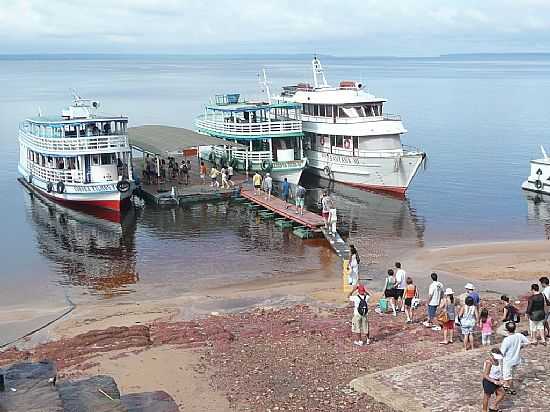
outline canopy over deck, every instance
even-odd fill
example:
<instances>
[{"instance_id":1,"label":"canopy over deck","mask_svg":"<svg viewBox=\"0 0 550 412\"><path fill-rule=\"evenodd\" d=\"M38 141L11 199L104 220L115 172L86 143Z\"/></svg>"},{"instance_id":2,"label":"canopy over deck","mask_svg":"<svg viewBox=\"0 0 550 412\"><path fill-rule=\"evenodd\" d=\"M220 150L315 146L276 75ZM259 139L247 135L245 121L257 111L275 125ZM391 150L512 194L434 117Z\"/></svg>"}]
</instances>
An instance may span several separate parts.
<instances>
[{"instance_id":1,"label":"canopy over deck","mask_svg":"<svg viewBox=\"0 0 550 412\"><path fill-rule=\"evenodd\" d=\"M203 146L228 146L241 149L247 149L247 146L211 136L198 133L188 129L176 127L157 125L143 125L145 126L132 127L128 128L129 143L131 147L141 151L157 155L179 153L183 150Z\"/></svg>"},{"instance_id":2,"label":"canopy over deck","mask_svg":"<svg viewBox=\"0 0 550 412\"><path fill-rule=\"evenodd\" d=\"M290 102L267 103L259 102L256 103L252 102L245 102L247 101L233 104L221 104L207 105L206 108L207 110L223 112L227 113L242 112L248 112L267 111L273 109L297 109L301 108L301 104Z\"/></svg>"}]
</instances>

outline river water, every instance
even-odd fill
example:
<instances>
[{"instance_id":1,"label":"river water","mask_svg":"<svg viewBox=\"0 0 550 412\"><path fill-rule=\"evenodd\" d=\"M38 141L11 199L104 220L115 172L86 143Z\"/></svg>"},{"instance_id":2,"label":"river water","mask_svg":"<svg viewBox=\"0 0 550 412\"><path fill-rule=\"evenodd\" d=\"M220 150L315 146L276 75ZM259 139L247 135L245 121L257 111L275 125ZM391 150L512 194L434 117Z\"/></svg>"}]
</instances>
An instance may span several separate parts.
<instances>
[{"instance_id":1,"label":"river water","mask_svg":"<svg viewBox=\"0 0 550 412\"><path fill-rule=\"evenodd\" d=\"M38 112L56 114L70 102L73 87L80 95L101 100L103 112L129 115L131 125L162 124L193 128L193 119L212 95L235 91L250 97L261 95L256 74L265 66L274 88L311 79L309 58L297 57L202 57L156 56L6 57L0 57L0 143L4 162L0 180L3 231L0 306L16 306L31 302L61 302L66 294L76 301L104 299L131 294L136 299L182 293L206 285L222 285L256 278L321 269L338 273L338 261L322 241L302 241L256 218L234 203L202 204L184 208L160 209L149 206L129 213L120 225L50 204L29 194L16 180L18 155L17 132L19 121ZM519 186L529 171L529 160L539 155L538 144L545 144L550 121L546 100L550 93L550 58L516 58L352 59L322 58L329 84L345 79L360 79L371 93L387 98L386 111L401 114L408 132L403 143L424 149L428 154L427 169L419 172L404 200L338 185L330 187L339 210L341 230L358 246L361 254L375 259L406 249L433 245L491 240L540 239L547 237L550 223L550 202L543 198L524 195ZM306 176L309 205L314 205L327 182Z\"/></svg>"}]
</instances>

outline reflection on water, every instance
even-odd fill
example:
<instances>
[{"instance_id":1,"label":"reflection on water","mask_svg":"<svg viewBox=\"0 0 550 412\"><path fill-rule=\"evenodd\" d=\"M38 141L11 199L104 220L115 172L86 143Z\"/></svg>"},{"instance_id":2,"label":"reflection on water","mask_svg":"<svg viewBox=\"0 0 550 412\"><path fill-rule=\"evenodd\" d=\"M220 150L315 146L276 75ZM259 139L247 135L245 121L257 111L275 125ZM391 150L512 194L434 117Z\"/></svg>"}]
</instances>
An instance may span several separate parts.
<instances>
[{"instance_id":1,"label":"reflection on water","mask_svg":"<svg viewBox=\"0 0 550 412\"><path fill-rule=\"evenodd\" d=\"M128 293L132 290L129 286L134 284L140 279L135 269L135 245L136 217L133 210L129 211L120 224L97 218L89 214L60 206L37 195L31 195L29 212L36 232L38 248L41 254L53 262L62 276L58 283L64 285L86 287L90 293L106 297Z\"/></svg>"},{"instance_id":2,"label":"reflection on water","mask_svg":"<svg viewBox=\"0 0 550 412\"><path fill-rule=\"evenodd\" d=\"M527 205L527 217L529 225L543 226L546 240L550 240L550 196L526 191L524 191Z\"/></svg>"},{"instance_id":3,"label":"reflection on water","mask_svg":"<svg viewBox=\"0 0 550 412\"><path fill-rule=\"evenodd\" d=\"M412 207L409 199L360 189L339 183L327 180L311 174L303 174L303 182L308 188L308 202L311 207L318 206L323 191L328 189L337 209L339 231L348 242L355 244L362 258L367 257L370 262L379 262L383 256L395 256L402 250L412 247L422 247L424 243L425 219Z\"/></svg>"}]
</instances>

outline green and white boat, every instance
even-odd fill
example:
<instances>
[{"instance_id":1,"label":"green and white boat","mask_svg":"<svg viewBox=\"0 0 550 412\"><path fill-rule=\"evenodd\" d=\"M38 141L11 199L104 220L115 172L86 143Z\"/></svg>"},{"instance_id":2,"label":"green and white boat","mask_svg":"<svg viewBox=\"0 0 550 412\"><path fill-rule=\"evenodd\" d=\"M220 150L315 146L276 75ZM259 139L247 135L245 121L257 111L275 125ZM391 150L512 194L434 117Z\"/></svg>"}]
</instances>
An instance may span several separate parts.
<instances>
[{"instance_id":1,"label":"green and white boat","mask_svg":"<svg viewBox=\"0 0 550 412\"><path fill-rule=\"evenodd\" d=\"M246 148L238 148L226 146L212 146L208 152L202 151L201 155L206 156L213 162L232 165L235 169L254 171L269 172L275 181L281 181L286 177L291 184L297 184L307 163L303 150L302 141L303 137L301 117L301 104L290 102L271 103L268 95L268 101L255 101L242 99L240 94L216 95L213 102L205 106L204 113L195 120L196 128L198 132L242 144Z\"/></svg>"}]
</instances>

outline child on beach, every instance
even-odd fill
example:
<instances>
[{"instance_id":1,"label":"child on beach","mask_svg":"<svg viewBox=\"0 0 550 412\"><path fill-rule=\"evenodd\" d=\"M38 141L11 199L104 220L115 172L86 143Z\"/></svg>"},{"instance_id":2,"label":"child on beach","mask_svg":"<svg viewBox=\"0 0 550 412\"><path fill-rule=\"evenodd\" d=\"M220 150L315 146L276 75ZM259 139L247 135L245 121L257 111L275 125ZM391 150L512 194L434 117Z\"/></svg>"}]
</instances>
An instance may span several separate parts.
<instances>
[{"instance_id":1,"label":"child on beach","mask_svg":"<svg viewBox=\"0 0 550 412\"><path fill-rule=\"evenodd\" d=\"M407 318L406 323L413 323L414 319L413 320L413 315L414 309L412 303L413 299L418 297L417 287L413 284L413 280L411 277L407 277L406 281L406 285L404 293L404 305L406 317Z\"/></svg>"},{"instance_id":2,"label":"child on beach","mask_svg":"<svg viewBox=\"0 0 550 412\"><path fill-rule=\"evenodd\" d=\"M482 346L487 346L491 345L491 337L493 333L493 321L489 314L487 309L483 308L480 314L479 327L481 331L482 341Z\"/></svg>"},{"instance_id":3,"label":"child on beach","mask_svg":"<svg viewBox=\"0 0 550 412\"><path fill-rule=\"evenodd\" d=\"M503 384L503 379L502 362L503 356L501 352L498 348L491 349L490 356L484 361L482 386L484 391L483 406L482 408L483 412L496 411L500 411L499 406L505 395L505 392L502 386ZM489 408L490 399L492 395L496 396L495 402L493 408Z\"/></svg>"}]
</instances>

